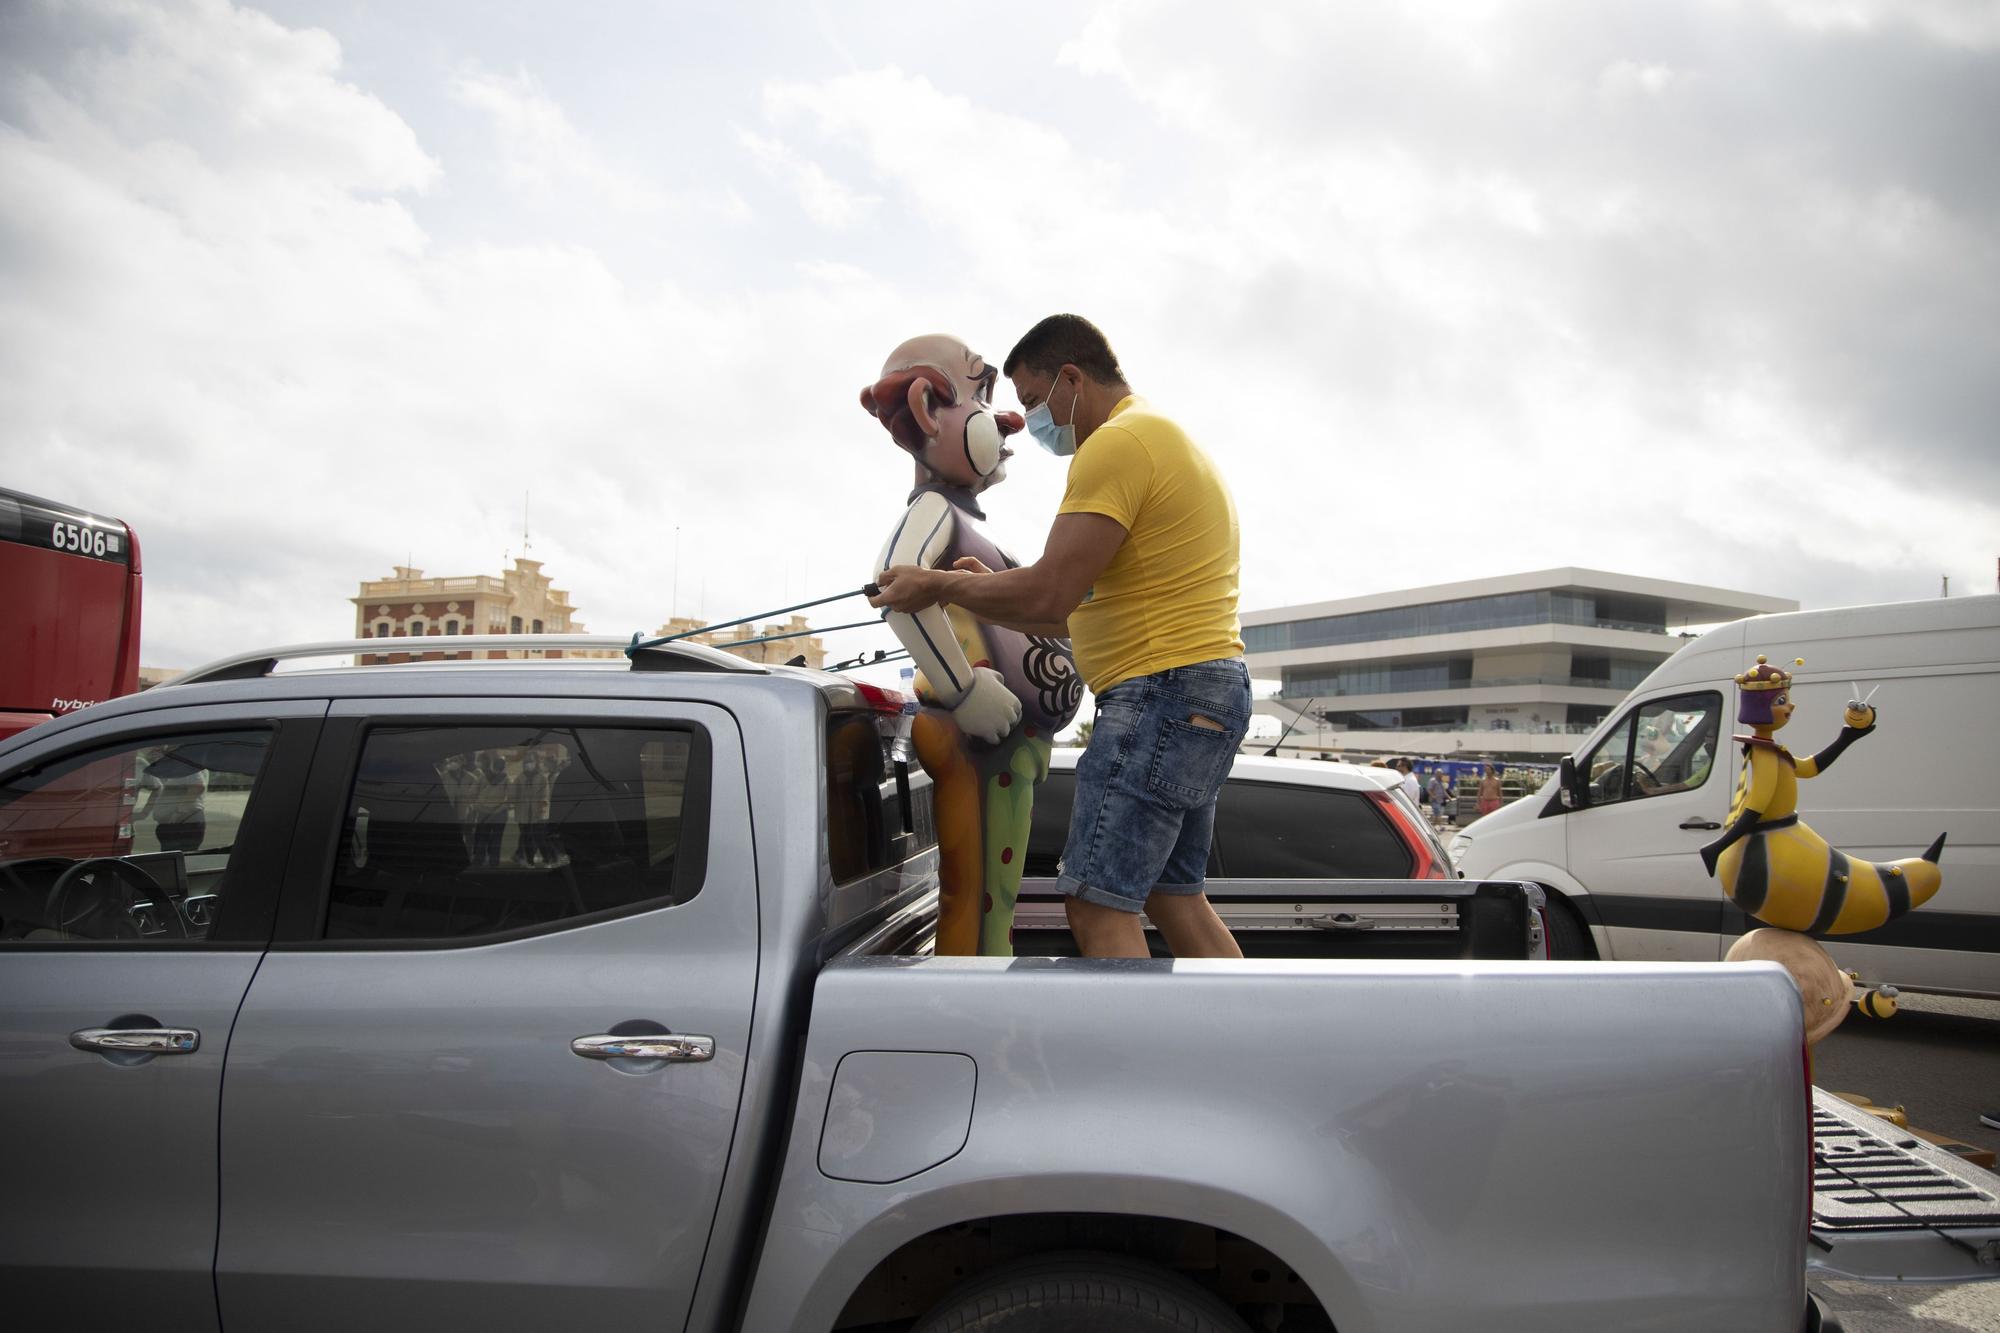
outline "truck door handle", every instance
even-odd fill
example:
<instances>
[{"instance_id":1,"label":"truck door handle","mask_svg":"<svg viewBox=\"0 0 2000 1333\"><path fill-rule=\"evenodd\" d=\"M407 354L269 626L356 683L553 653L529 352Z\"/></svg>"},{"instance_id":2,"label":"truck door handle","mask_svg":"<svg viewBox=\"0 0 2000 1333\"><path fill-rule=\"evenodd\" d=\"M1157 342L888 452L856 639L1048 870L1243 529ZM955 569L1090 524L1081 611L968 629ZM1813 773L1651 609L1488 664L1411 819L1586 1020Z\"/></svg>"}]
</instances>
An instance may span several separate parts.
<instances>
[{"instance_id":1,"label":"truck door handle","mask_svg":"<svg viewBox=\"0 0 2000 1333\"><path fill-rule=\"evenodd\" d=\"M178 1055L191 1054L198 1050L200 1038L199 1030L159 1027L145 1028L87 1028L70 1033L70 1045L80 1050L114 1054Z\"/></svg>"},{"instance_id":2,"label":"truck door handle","mask_svg":"<svg viewBox=\"0 0 2000 1333\"><path fill-rule=\"evenodd\" d=\"M572 1051L583 1058L598 1060L630 1059L675 1062L706 1062L713 1058L715 1047L714 1038L704 1035L663 1033L626 1035L602 1034L579 1037L570 1042Z\"/></svg>"},{"instance_id":3,"label":"truck door handle","mask_svg":"<svg viewBox=\"0 0 2000 1333\"><path fill-rule=\"evenodd\" d=\"M1693 831L1709 831L1718 830L1723 827L1719 822L1697 818L1691 818L1678 825L1679 829Z\"/></svg>"}]
</instances>

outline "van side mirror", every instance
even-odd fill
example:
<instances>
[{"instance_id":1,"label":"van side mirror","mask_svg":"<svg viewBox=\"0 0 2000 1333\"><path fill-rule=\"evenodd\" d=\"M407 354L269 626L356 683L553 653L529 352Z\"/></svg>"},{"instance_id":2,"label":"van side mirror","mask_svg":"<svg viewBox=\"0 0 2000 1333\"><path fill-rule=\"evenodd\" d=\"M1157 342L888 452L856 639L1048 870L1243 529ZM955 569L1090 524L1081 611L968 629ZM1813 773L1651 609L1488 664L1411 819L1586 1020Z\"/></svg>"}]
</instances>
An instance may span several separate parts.
<instances>
[{"instance_id":1,"label":"van side mirror","mask_svg":"<svg viewBox=\"0 0 2000 1333\"><path fill-rule=\"evenodd\" d=\"M1560 760L1558 769L1559 797L1564 809L1578 809L1587 804L1587 793L1582 784L1573 757L1565 754Z\"/></svg>"}]
</instances>

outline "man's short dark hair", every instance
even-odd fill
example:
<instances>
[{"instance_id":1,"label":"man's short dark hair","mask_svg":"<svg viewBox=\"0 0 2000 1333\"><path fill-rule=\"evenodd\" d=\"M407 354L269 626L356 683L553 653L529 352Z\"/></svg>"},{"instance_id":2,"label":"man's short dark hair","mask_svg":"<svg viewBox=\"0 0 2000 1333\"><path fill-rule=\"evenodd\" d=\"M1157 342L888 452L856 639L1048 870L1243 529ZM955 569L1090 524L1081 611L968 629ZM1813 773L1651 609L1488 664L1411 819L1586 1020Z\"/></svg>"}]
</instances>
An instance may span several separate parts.
<instances>
[{"instance_id":1,"label":"man's short dark hair","mask_svg":"<svg viewBox=\"0 0 2000 1333\"><path fill-rule=\"evenodd\" d=\"M1003 373L1011 378L1020 367L1053 376L1065 363L1074 365L1097 383L1109 385L1124 384L1123 372L1104 334L1093 323L1078 315L1065 313L1046 317L1033 326L1010 350L1003 365Z\"/></svg>"}]
</instances>

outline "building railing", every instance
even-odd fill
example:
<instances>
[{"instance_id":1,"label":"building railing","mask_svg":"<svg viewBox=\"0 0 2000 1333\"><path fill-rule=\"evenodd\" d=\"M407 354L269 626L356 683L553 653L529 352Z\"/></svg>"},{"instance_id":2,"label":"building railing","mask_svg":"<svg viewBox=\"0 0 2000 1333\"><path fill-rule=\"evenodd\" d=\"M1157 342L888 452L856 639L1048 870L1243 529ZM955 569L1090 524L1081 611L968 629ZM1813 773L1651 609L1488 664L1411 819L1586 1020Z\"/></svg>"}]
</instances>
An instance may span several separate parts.
<instances>
[{"instance_id":1,"label":"building railing","mask_svg":"<svg viewBox=\"0 0 2000 1333\"><path fill-rule=\"evenodd\" d=\"M415 580L391 579L362 583L361 598L365 600L393 596L399 598L414 594L468 592L472 593L505 591L503 581L491 576L463 576L448 578L431 578Z\"/></svg>"},{"instance_id":2,"label":"building railing","mask_svg":"<svg viewBox=\"0 0 2000 1333\"><path fill-rule=\"evenodd\" d=\"M1477 737L1588 734L1599 726L1599 722L1558 722L1524 723L1517 726L1494 726L1478 727L1467 722L1361 727L1332 722L1323 723L1309 717L1294 730L1293 737L1311 741L1315 736L1331 733L1352 737L1379 734L1454 734Z\"/></svg>"},{"instance_id":3,"label":"building railing","mask_svg":"<svg viewBox=\"0 0 2000 1333\"><path fill-rule=\"evenodd\" d=\"M1392 642L1404 639L1554 624L1580 628L1596 628L1666 637L1671 631L1664 625L1596 617L1569 616L1558 612L1529 616L1511 615L1471 618L1433 626L1414 626L1395 632L1385 632L1377 626L1343 631L1302 633L1291 642L1274 646L1260 646L1264 631L1280 629L1300 622L1244 626L1247 654L1344 646L1374 642Z\"/></svg>"},{"instance_id":4,"label":"building railing","mask_svg":"<svg viewBox=\"0 0 2000 1333\"><path fill-rule=\"evenodd\" d=\"M1466 680L1345 689L1333 683L1319 690L1309 686L1286 688L1276 697L1289 702L1302 702L1312 699L1385 697L1439 691L1537 685L1614 691L1623 696L1640 682L1622 683L1606 679L1569 676L1517 676L1513 677L1489 677Z\"/></svg>"}]
</instances>

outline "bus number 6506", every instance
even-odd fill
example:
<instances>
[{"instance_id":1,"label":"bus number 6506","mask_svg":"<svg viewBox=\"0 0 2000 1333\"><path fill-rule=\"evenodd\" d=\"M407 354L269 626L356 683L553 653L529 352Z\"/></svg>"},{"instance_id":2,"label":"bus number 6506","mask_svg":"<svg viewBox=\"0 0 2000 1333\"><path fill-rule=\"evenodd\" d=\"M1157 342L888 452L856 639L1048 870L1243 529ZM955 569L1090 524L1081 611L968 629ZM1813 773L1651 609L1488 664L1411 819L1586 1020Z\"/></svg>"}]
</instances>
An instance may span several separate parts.
<instances>
[{"instance_id":1,"label":"bus number 6506","mask_svg":"<svg viewBox=\"0 0 2000 1333\"><path fill-rule=\"evenodd\" d=\"M84 527L76 524L59 522L52 524L51 544L55 549L102 557L115 548L107 540L107 534L102 530Z\"/></svg>"}]
</instances>

